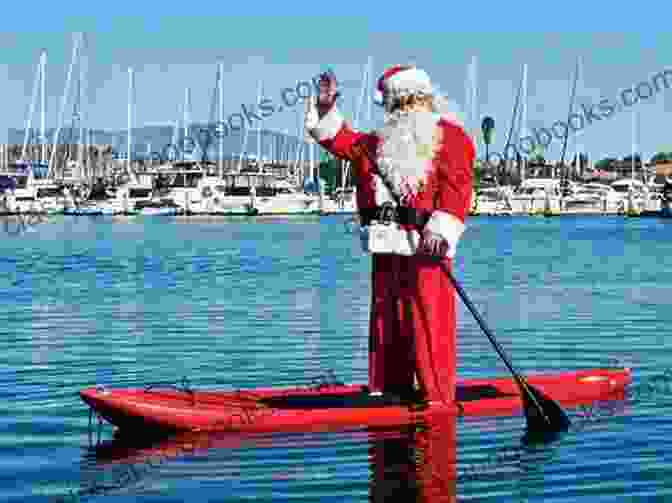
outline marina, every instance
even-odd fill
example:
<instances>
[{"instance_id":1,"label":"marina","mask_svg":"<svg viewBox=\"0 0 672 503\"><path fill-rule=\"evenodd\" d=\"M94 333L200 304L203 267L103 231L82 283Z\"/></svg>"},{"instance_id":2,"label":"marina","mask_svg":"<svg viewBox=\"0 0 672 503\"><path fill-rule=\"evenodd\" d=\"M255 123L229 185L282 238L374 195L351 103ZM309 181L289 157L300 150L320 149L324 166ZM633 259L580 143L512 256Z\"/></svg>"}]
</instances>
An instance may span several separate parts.
<instances>
[{"instance_id":1,"label":"marina","mask_svg":"<svg viewBox=\"0 0 672 503\"><path fill-rule=\"evenodd\" d=\"M136 76L133 68L127 68L127 129L114 137L114 144L96 144L91 136L111 136L86 126L87 44L82 32L73 36L73 48L57 128L47 130L45 83L47 68L47 51L42 50L34 77L33 92L25 128L14 135L23 137L23 144L0 144L0 213L10 215L26 214L183 216L202 215L239 216L356 214L356 193L351 162L320 156L319 147L305 133L300 119L295 133L263 129L263 121L238 133L238 151L225 150L223 138L217 136L218 126L224 122L223 95L223 63L216 65L209 120L205 125L192 120L192 88L185 88L181 117L160 141L154 133L154 144L164 142L158 152L152 151L142 127L134 122L137 114ZM473 186L471 214L492 216L537 215L609 215L644 216L667 215L672 197L672 155L657 153L646 163L637 150L637 114L632 110L632 154L620 160L608 157L594 163L585 155L581 132L564 138L561 159L546 160L538 148L534 154L493 163L487 148L477 158L475 168L481 181ZM527 119L528 67L525 63L513 110L507 146L529 134ZM477 60L474 56L467 70L465 124L478 144L485 139L478 130L478 95ZM352 125L372 116L372 61L369 57L362 73L361 91ZM581 65L577 59L573 85L580 81ZM264 95L263 80L258 81L257 97L260 103ZM574 143L574 159L564 159L570 143ZM32 127L38 105L40 109L40 128ZM72 105L71 126L65 122L65 110ZM570 113L574 106L574 94L570 96ZM297 107L297 120L303 111Z\"/></svg>"},{"instance_id":2,"label":"marina","mask_svg":"<svg viewBox=\"0 0 672 503\"><path fill-rule=\"evenodd\" d=\"M327 194L322 186L320 192L310 191L287 175L288 167L277 164L267 164L260 168L256 159L249 159L243 168L219 174L217 164L180 161L159 166L151 170L133 171L131 176L114 168L106 178L88 179L58 179L39 175L39 163L13 160L0 174L0 213L8 215L30 214L103 215L135 214L188 216L193 215L303 215L356 214L356 187L341 186ZM611 182L589 180L564 182L561 178L527 178L518 185L502 185L490 182L473 189L471 215L507 216L518 215L617 215L636 216L663 213L672 201L672 186L666 173L672 171L667 163L651 165L648 173L639 178L618 178Z\"/></svg>"}]
</instances>

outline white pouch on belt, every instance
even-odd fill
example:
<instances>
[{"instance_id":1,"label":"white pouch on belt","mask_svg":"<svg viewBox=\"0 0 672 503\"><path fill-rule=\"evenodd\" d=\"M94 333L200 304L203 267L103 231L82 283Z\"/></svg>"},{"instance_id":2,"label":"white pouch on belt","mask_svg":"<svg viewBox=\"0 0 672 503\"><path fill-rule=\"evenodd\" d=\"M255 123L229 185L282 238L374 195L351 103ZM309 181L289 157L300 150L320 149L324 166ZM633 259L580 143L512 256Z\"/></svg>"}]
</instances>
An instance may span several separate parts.
<instances>
[{"instance_id":1,"label":"white pouch on belt","mask_svg":"<svg viewBox=\"0 0 672 503\"><path fill-rule=\"evenodd\" d=\"M406 230L402 228L395 222L385 223L380 223L374 220L372 220L369 226L361 228L361 237L364 250L370 253L385 254L394 254L408 256L415 255L420 243L420 236L418 232L413 230Z\"/></svg>"}]
</instances>

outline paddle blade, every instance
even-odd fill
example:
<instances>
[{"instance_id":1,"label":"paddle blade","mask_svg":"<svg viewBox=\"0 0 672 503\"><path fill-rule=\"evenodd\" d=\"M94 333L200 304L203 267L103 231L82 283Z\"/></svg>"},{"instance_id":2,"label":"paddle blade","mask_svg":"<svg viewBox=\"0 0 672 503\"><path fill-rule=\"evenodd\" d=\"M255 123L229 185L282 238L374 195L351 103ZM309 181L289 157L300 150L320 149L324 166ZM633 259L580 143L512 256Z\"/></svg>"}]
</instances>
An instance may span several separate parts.
<instances>
[{"instance_id":1,"label":"paddle blade","mask_svg":"<svg viewBox=\"0 0 672 503\"><path fill-rule=\"evenodd\" d=\"M554 437L569 430L571 422L566 414L559 404L545 395L537 389L528 384L521 389L524 409L527 422L527 437L542 440Z\"/></svg>"}]
</instances>

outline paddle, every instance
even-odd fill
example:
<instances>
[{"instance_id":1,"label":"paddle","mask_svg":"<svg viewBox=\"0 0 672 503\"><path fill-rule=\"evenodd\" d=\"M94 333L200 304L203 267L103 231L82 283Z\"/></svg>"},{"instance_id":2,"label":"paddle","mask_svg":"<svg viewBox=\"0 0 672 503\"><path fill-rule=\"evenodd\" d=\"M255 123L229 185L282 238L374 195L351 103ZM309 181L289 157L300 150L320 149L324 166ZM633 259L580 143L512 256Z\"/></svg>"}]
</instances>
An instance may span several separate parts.
<instances>
[{"instance_id":1,"label":"paddle","mask_svg":"<svg viewBox=\"0 0 672 503\"><path fill-rule=\"evenodd\" d=\"M461 286L444 263L440 263L441 268L450 279L457 292L478 323L513 376L520 389L527 423L528 435L533 436L560 433L568 430L571 423L564 411L558 403L546 396L540 391L528 384L524 378L516 371L505 353Z\"/></svg>"},{"instance_id":2,"label":"paddle","mask_svg":"<svg viewBox=\"0 0 672 503\"><path fill-rule=\"evenodd\" d=\"M444 263L440 262L441 269L448 277L461 298L478 323L513 376L520 390L527 423L527 439L543 439L568 430L571 424L570 420L561 407L557 403L529 384L514 368L509 359L476 309L464 290ZM377 164L365 145L359 144L353 148L359 153L364 152L374 169L379 175L390 191L397 204L402 207L401 197L385 174L379 170Z\"/></svg>"}]
</instances>

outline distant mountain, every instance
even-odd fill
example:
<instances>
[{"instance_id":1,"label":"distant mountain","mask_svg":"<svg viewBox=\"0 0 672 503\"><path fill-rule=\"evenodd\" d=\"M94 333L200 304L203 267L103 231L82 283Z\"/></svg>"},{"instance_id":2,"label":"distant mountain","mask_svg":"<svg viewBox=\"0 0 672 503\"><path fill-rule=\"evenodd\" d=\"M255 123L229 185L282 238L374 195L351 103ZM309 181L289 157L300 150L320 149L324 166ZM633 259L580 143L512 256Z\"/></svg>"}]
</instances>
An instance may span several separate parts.
<instances>
[{"instance_id":1,"label":"distant mountain","mask_svg":"<svg viewBox=\"0 0 672 503\"><path fill-rule=\"evenodd\" d=\"M174 127L166 125L151 125L132 129L132 150L134 158L139 159L147 157L148 151L156 158L165 159L176 154L181 157L183 146L188 158L190 148L201 147L207 149L209 154L208 158L213 159L219 155L219 140L211 127L209 135L205 125L195 125L190 128L190 135L194 140L183 142L183 130L179 131L178 146L173 146ZM262 148L262 157L270 157L271 149L276 152L289 150L291 159L295 156L297 147L302 141L290 135L263 130L261 134ZM90 134L91 143L99 145L111 145L114 151L125 156L127 149L127 135L125 130L116 131L92 130ZM223 137L225 158L240 156L244 137L241 132L233 132ZM79 140L79 130L64 126L59 133L59 144L77 144ZM257 156L257 131L251 129L248 133L246 153ZM10 128L8 132L8 140L10 144L23 144L25 130ZM51 143L56 129L48 129L46 142ZM38 143L36 136L40 132L34 131L29 143ZM200 150L196 149L196 154L198 157Z\"/></svg>"}]
</instances>

